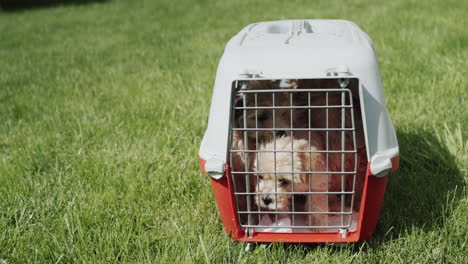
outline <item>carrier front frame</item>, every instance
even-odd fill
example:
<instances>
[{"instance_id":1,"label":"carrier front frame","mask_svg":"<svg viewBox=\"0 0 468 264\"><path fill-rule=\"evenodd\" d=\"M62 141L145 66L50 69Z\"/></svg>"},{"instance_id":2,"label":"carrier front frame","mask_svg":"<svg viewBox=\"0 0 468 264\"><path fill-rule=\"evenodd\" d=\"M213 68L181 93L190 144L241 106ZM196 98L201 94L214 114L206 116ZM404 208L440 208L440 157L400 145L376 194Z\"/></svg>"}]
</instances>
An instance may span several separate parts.
<instances>
[{"instance_id":1,"label":"carrier front frame","mask_svg":"<svg viewBox=\"0 0 468 264\"><path fill-rule=\"evenodd\" d=\"M380 212L381 205L383 201L385 189L389 174L398 168L399 161L398 156L391 159L392 167L383 177L377 177L371 173L371 162L367 161L363 185L356 225L354 230L350 230L350 224L337 226L288 226L294 230L308 228L324 228L337 229L332 231L327 232L319 231L282 233L274 232L258 232L255 228L266 228L271 226L266 226L246 224L241 223L240 216L242 214L259 213L239 210L238 202L235 196L242 195L254 195L259 193L253 192L236 192L233 178L236 172L232 170L232 149L227 152L226 160L230 162L224 163L223 174L221 177L211 177L212 185L220 213L222 219L226 230L234 239L246 242L291 242L302 243L333 242L337 243L344 242L355 242L368 239L374 232ZM244 111L248 109L255 110L255 108L237 107L231 104L229 135L228 142L232 142L232 131L236 130L233 126L234 110L240 110ZM320 92L324 93L333 92L347 93L352 96L351 90L344 88L339 88L337 89L307 89L299 91L309 93ZM232 84L231 101L232 103L235 96L236 91L235 87L241 83L256 80L269 80L271 79L254 78L234 80ZM365 117L364 107L361 103L360 108L362 118L364 134L366 134ZM357 78L352 78L358 81L357 89L360 102L362 102L362 87ZM208 173L205 167L207 161L200 157L200 166L205 173ZM344 79L341 77L328 77L320 79L328 79L335 80ZM276 92L299 92L285 89L281 91L273 91ZM351 213L343 210L339 212L343 215ZM366 147L366 152L368 157L367 138L365 135ZM342 191L336 194L345 195L348 193ZM239 92L242 93L255 93L255 91ZM351 104L343 107L353 107ZM346 172L341 172L338 174L346 174ZM354 188L352 194L354 201ZM290 131L298 131L293 128ZM228 143L229 149L232 145ZM354 127L354 117L353 120L353 129ZM355 149L350 152L356 152ZM353 102L350 98L349 102ZM355 136L353 136L355 143Z\"/></svg>"}]
</instances>

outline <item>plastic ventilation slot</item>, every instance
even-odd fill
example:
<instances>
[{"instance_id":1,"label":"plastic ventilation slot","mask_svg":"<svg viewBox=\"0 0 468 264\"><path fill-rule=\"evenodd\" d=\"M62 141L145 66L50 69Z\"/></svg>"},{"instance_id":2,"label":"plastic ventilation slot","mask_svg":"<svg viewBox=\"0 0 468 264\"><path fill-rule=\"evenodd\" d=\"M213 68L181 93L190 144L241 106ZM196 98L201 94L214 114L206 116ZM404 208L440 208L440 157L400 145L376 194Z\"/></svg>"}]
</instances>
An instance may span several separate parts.
<instances>
[{"instance_id":1,"label":"plastic ventilation slot","mask_svg":"<svg viewBox=\"0 0 468 264\"><path fill-rule=\"evenodd\" d=\"M299 37L303 34L309 34L314 33L312 29L312 27L310 23L306 21L302 20L297 20L299 21L293 21L292 24L291 32L290 36L286 39L285 44L289 44L291 40L292 40Z\"/></svg>"}]
</instances>

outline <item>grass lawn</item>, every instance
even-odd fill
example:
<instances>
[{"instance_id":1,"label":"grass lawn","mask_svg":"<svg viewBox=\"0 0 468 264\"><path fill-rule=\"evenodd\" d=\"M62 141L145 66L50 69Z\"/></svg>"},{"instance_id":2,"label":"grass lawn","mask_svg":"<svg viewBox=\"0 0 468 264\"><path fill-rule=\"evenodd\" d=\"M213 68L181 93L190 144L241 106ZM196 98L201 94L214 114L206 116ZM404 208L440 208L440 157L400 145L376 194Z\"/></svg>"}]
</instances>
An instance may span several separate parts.
<instances>
[{"instance_id":1,"label":"grass lawn","mask_svg":"<svg viewBox=\"0 0 468 264\"><path fill-rule=\"evenodd\" d=\"M73 263L77 262L170 263L258 263L468 263L468 196L466 190L468 175L468 88L466 80L468 64L467 1L309 1L206 1L144 0L74 1L70 5L64 0L50 5L0 10L0 263ZM217 63L229 38L251 22L295 18L340 18L354 21L372 37L378 54L388 109L398 134L401 156L400 169L390 177L379 225L372 239L363 243L342 245L306 245L262 244L245 253L244 244L232 241L225 233L219 217L208 177L198 171L197 152L205 129Z\"/></svg>"}]
</instances>

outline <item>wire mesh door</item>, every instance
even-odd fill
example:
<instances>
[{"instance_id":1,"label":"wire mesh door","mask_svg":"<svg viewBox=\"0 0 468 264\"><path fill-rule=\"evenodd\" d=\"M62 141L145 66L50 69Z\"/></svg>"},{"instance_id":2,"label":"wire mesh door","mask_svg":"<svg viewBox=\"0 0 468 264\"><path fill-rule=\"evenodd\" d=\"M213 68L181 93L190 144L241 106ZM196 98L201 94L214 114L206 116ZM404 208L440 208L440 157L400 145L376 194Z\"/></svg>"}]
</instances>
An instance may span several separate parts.
<instances>
[{"instance_id":1,"label":"wire mesh door","mask_svg":"<svg viewBox=\"0 0 468 264\"><path fill-rule=\"evenodd\" d=\"M362 137L360 116L358 122L361 127L356 130L355 113L359 108L354 104L359 102L352 90L357 93L358 81L354 79L325 79L323 80L283 80L281 84L271 80L237 81L234 86L231 118L231 147L229 153L229 158L237 210L240 225L247 230L259 232L333 232L352 229L357 219L357 212L363 180L359 172L360 154L358 144Z\"/></svg>"}]
</instances>

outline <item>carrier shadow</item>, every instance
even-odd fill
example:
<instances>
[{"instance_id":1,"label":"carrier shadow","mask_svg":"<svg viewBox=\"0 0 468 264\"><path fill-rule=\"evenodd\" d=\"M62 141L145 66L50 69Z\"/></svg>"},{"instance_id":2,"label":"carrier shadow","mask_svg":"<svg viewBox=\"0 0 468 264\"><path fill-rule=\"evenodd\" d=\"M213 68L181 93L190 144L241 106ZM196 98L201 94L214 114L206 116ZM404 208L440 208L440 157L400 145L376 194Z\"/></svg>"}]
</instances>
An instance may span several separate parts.
<instances>
[{"instance_id":1,"label":"carrier shadow","mask_svg":"<svg viewBox=\"0 0 468 264\"><path fill-rule=\"evenodd\" d=\"M457 204L462 197L462 189L464 185L463 176L456 163L455 158L449 151L445 145L438 140L435 134L417 128L410 132L396 129L400 151L400 165L398 170L390 175L386 191L385 198L377 228L371 239L362 247L362 242L349 247L354 251L370 249L385 242L400 238L413 227L426 231L436 230L444 225L444 218L448 217L446 209L448 198Z\"/></svg>"},{"instance_id":2,"label":"carrier shadow","mask_svg":"<svg viewBox=\"0 0 468 264\"><path fill-rule=\"evenodd\" d=\"M461 190L464 185L463 176L456 164L455 158L443 144L437 138L434 134L426 131L406 132L397 130L400 152L400 167L398 171L390 176L378 228L374 236L375 240L387 240L392 238L383 236L392 228L391 235L397 237L408 227L415 226L424 230L430 230L443 225L444 209L446 205L448 195L454 195L454 199L457 204L461 196Z\"/></svg>"},{"instance_id":3,"label":"carrier shadow","mask_svg":"<svg viewBox=\"0 0 468 264\"><path fill-rule=\"evenodd\" d=\"M464 185L463 176L455 162L455 158L434 134L424 131L417 131L409 132L397 130L400 152L400 168L389 176L384 202L376 231L370 240L363 246L363 242L348 245L332 246L337 250L349 250L355 252L369 249L391 240L401 237L406 231L412 227L428 231L436 229L444 225L443 218L447 216L444 210L447 206L447 195L457 203L461 197L461 191ZM301 248L306 255L309 250L313 250L319 247L329 247L329 244L284 244L285 249Z\"/></svg>"},{"instance_id":4,"label":"carrier shadow","mask_svg":"<svg viewBox=\"0 0 468 264\"><path fill-rule=\"evenodd\" d=\"M30 9L34 9L52 7L56 6L77 5L81 5L93 3L103 3L109 0L0 0L0 12L2 11L9 12L22 11Z\"/></svg>"}]
</instances>

